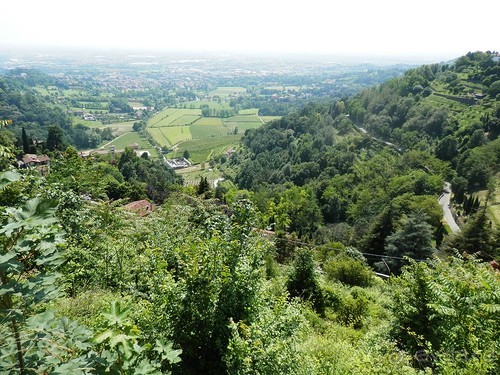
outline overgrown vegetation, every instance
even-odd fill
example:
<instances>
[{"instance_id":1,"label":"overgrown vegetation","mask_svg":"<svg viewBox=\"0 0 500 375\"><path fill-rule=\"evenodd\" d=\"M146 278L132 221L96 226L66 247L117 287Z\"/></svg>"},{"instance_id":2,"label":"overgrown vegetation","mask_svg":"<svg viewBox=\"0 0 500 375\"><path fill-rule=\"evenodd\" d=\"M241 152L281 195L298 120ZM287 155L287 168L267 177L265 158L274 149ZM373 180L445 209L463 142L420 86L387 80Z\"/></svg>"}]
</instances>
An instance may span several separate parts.
<instances>
[{"instance_id":1,"label":"overgrown vegetation","mask_svg":"<svg viewBox=\"0 0 500 375\"><path fill-rule=\"evenodd\" d=\"M244 134L241 149L218 165L227 180L213 189L202 175L198 187L183 187L173 171L128 149L120 154L84 159L72 147L51 154L50 172L43 177L35 168L15 169L15 157L23 143L1 130L0 196L0 372L8 374L70 373L75 374L374 374L497 374L499 370L500 274L489 261L498 256L498 231L486 210L495 194L476 191L490 187L498 168L499 141L489 121L498 121L498 100L491 94L497 65L490 65L491 53L474 53L456 61L456 65L423 67L410 71L403 77L328 106L314 105ZM470 82L489 93L470 110L481 112L481 124L466 118L464 111L432 106L434 96L456 103ZM446 233L438 200L446 181L450 181L465 224L457 235ZM129 200L147 199L157 204L139 212L123 207ZM377 277L373 271L391 276L388 280ZM448 87L456 75L459 82Z\"/></svg>"}]
</instances>

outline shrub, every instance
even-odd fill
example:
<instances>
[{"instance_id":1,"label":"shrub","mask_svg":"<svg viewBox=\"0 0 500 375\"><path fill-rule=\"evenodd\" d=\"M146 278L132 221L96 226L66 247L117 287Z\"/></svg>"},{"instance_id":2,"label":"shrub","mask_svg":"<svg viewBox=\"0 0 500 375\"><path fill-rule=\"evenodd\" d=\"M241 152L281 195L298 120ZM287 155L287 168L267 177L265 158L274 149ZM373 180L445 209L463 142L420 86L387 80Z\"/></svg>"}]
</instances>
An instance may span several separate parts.
<instances>
[{"instance_id":1,"label":"shrub","mask_svg":"<svg viewBox=\"0 0 500 375\"><path fill-rule=\"evenodd\" d=\"M346 256L341 256L332 260L325 264L324 269L326 275L329 280L336 280L348 285L355 286L363 286L363 287L372 285L373 281L373 273L370 268L363 264L361 261L350 258Z\"/></svg>"}]
</instances>

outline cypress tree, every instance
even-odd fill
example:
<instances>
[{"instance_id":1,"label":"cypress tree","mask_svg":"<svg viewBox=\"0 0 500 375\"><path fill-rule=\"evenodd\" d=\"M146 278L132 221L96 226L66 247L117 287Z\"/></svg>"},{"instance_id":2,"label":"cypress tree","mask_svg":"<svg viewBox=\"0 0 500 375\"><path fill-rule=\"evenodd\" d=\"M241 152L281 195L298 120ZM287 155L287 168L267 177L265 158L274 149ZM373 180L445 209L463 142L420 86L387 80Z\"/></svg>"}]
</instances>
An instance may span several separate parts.
<instances>
[{"instance_id":1,"label":"cypress tree","mask_svg":"<svg viewBox=\"0 0 500 375\"><path fill-rule=\"evenodd\" d=\"M23 153L25 154L29 153L29 144L27 135L24 126L22 129L22 135Z\"/></svg>"},{"instance_id":2,"label":"cypress tree","mask_svg":"<svg viewBox=\"0 0 500 375\"><path fill-rule=\"evenodd\" d=\"M476 196L472 206L472 212L477 212L480 205L480 201L478 196Z\"/></svg>"},{"instance_id":3,"label":"cypress tree","mask_svg":"<svg viewBox=\"0 0 500 375\"><path fill-rule=\"evenodd\" d=\"M197 189L197 194L200 195L201 195L209 191L210 190L210 186L206 177L201 177L200 180L200 182Z\"/></svg>"},{"instance_id":4,"label":"cypress tree","mask_svg":"<svg viewBox=\"0 0 500 375\"><path fill-rule=\"evenodd\" d=\"M451 239L451 241L446 245L446 250L456 249L460 253L466 252L470 254L479 253L485 257L485 259L492 259L488 256L493 249L492 248L494 233L486 214L486 207L484 207L473 215L464 227L463 227L461 232Z\"/></svg>"},{"instance_id":5,"label":"cypress tree","mask_svg":"<svg viewBox=\"0 0 500 375\"><path fill-rule=\"evenodd\" d=\"M315 275L315 267L312 252L307 249L299 249L296 253L292 271L289 276L287 283L287 289L291 297L299 297L306 301L310 301L317 312L323 315L324 311L324 301L321 289Z\"/></svg>"},{"instance_id":6,"label":"cypress tree","mask_svg":"<svg viewBox=\"0 0 500 375\"><path fill-rule=\"evenodd\" d=\"M464 213L467 215L469 215L471 210L472 204L472 196L465 196L464 203L463 202Z\"/></svg>"},{"instance_id":7,"label":"cypress tree","mask_svg":"<svg viewBox=\"0 0 500 375\"><path fill-rule=\"evenodd\" d=\"M389 204L374 220L371 225L368 232L362 240L360 246L363 251L368 253L383 254L384 252L386 238L394 231L394 219L396 216L395 210L392 204Z\"/></svg>"}]
</instances>

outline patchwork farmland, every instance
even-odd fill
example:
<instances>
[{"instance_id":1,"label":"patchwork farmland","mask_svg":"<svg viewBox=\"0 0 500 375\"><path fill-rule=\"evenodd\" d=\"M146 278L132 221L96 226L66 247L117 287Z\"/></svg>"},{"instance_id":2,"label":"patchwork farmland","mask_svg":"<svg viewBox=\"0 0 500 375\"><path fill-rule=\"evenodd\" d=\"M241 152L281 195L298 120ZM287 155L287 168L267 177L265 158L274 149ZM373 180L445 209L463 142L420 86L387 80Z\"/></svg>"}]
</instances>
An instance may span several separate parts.
<instances>
[{"instance_id":1,"label":"patchwork farmland","mask_svg":"<svg viewBox=\"0 0 500 375\"><path fill-rule=\"evenodd\" d=\"M241 110L236 115L222 118L217 116L207 117L202 115L203 108L209 108L212 112L221 111L227 113L232 109L227 102L202 100L184 103L181 108L168 107L149 118L147 131L160 146L171 150L167 157L181 157L184 151L188 151L192 162L197 163L209 160L215 156L223 153L230 148L236 146L239 140L247 129L256 128L271 119L258 117L258 108ZM222 96L237 92L241 92L240 88L219 88L211 93Z\"/></svg>"}]
</instances>

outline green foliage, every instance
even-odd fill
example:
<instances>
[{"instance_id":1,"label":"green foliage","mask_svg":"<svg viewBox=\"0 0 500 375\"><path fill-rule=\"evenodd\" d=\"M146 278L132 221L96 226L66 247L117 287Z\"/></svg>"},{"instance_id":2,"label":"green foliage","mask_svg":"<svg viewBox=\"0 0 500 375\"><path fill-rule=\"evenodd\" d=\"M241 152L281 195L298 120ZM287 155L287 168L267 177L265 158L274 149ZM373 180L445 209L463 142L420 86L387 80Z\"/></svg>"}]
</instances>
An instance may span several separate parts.
<instances>
[{"instance_id":1,"label":"green foliage","mask_svg":"<svg viewBox=\"0 0 500 375\"><path fill-rule=\"evenodd\" d=\"M84 374L93 368L93 355L90 354L92 345L91 339L92 331L66 318L57 318L51 310L39 314L31 315L19 328L19 336L8 331L4 325L0 325L0 333L4 339L0 347L0 368L8 374L21 373L38 374L42 373L65 374L69 373L76 374ZM19 345L22 349L22 357L14 354L13 348Z\"/></svg>"},{"instance_id":2,"label":"green foliage","mask_svg":"<svg viewBox=\"0 0 500 375\"><path fill-rule=\"evenodd\" d=\"M315 266L312 253L309 249L298 248L296 252L292 270L288 278L287 285L287 289L291 297L299 297L305 301L311 302L317 312L322 313L324 312L324 301L321 289L317 280Z\"/></svg>"},{"instance_id":3,"label":"green foliage","mask_svg":"<svg viewBox=\"0 0 500 375\"><path fill-rule=\"evenodd\" d=\"M492 83L491 84L488 90L488 94L492 97L496 97L500 92L500 80L498 80Z\"/></svg>"},{"instance_id":4,"label":"green foliage","mask_svg":"<svg viewBox=\"0 0 500 375\"><path fill-rule=\"evenodd\" d=\"M235 374L309 374L314 373L314 367L299 345L302 340L302 335L306 333L307 322L300 312L300 306L296 303L288 303L284 297L279 297L268 306L262 307L256 320L250 325L241 322L238 324L234 322L230 323L231 336L228 346L228 352L225 357L228 373Z\"/></svg>"},{"instance_id":5,"label":"green foliage","mask_svg":"<svg viewBox=\"0 0 500 375\"><path fill-rule=\"evenodd\" d=\"M499 296L499 275L487 265L472 259L451 258L443 261L436 260L430 265L414 262L406 268L400 277L392 280L391 287L394 302L392 308L395 320L393 324L393 336L399 340L400 344L412 352L423 348L437 357L437 367L443 369L443 373L451 373L452 369L466 373L476 368L483 374L498 373L500 364L496 355L500 346L495 332L499 322L500 301Z\"/></svg>"},{"instance_id":6,"label":"green foliage","mask_svg":"<svg viewBox=\"0 0 500 375\"><path fill-rule=\"evenodd\" d=\"M57 247L62 241L62 237L54 216L55 208L55 202L42 200L35 198L26 202L19 208L7 208L2 216L2 227L0 231L0 242L1 246L0 261L0 319L10 325L10 335L13 339L5 343L1 350L12 359L9 367L16 368L22 373L35 364L40 358L34 359L35 363L29 362L32 358L25 353L31 341L24 339L24 331L27 320L33 313L37 305L53 297L57 290L55 283L56 276L53 272L54 268L62 262L62 255ZM4 179L12 180L16 176L3 174ZM7 327L1 326L5 333Z\"/></svg>"},{"instance_id":7,"label":"green foliage","mask_svg":"<svg viewBox=\"0 0 500 375\"><path fill-rule=\"evenodd\" d=\"M58 150L62 151L65 147L65 144L63 138L63 130L58 126L49 126L48 129L48 133L46 141L46 147L51 151Z\"/></svg>"},{"instance_id":8,"label":"green foliage","mask_svg":"<svg viewBox=\"0 0 500 375\"><path fill-rule=\"evenodd\" d=\"M329 280L336 280L348 285L355 286L361 286L363 287L372 285L373 279L373 271L361 262L361 261L342 255L328 261L324 266L323 269L326 275Z\"/></svg>"},{"instance_id":9,"label":"green foliage","mask_svg":"<svg viewBox=\"0 0 500 375\"><path fill-rule=\"evenodd\" d=\"M178 179L164 166L136 156L132 150L95 161L81 159L74 148L51 156L51 173L43 179L30 172L0 174L0 199L3 211L0 235L0 367L8 373L175 373L396 374L417 373L409 364L420 365L415 352L431 354L436 373L497 373L499 364L494 355L499 350L494 328L498 326L498 274L473 260L413 262L385 287L364 264L364 257L346 245L359 247L372 262L382 259L397 273L405 256L421 259L431 255L443 213L436 202L444 181L452 181L455 197L476 213L457 237L445 239L441 247L494 255L495 243L485 209L464 194L485 186L498 170L498 110L489 96L477 101L468 94L493 87L499 72L489 53L472 53L457 61L454 67L426 66L408 71L404 76L331 105L311 104L292 114L244 134L242 147L220 161L227 180L233 176L242 189L217 190L216 196L231 206L212 200L175 192ZM44 138L49 125L57 125L50 135L49 148L59 149L65 141L86 144L95 139L85 126L67 127L64 114L48 113L28 89L16 97L1 79L0 110L14 116L30 137ZM147 197L163 205L147 218L120 211L121 198L140 199ZM13 140L2 131L0 139L3 169L13 160ZM322 267L316 267L311 252L295 246L310 240ZM125 100L117 96L111 110L128 110ZM170 121L194 121L202 110L195 114ZM64 299L53 299L59 288L68 294ZM23 123L29 112L38 124ZM247 99L232 99L235 110ZM145 123L136 123L134 131L142 131ZM194 160L196 149L186 146ZM254 200L256 209L242 196ZM99 314L109 301L109 311ZM3 105L6 96L13 107ZM176 112L167 108L162 116ZM294 263L286 262L295 253Z\"/></svg>"},{"instance_id":10,"label":"green foliage","mask_svg":"<svg viewBox=\"0 0 500 375\"><path fill-rule=\"evenodd\" d=\"M161 237L160 250L151 260L157 262L158 255L166 261L170 277L160 273L152 284L154 307L161 319L158 324L182 350L182 371L189 373L220 373L225 371L222 357L226 350L230 336L229 324L231 319L236 323L253 321L260 304L259 294L264 275L262 271L263 245L252 232L255 221L255 214L250 203L244 199L231 205L232 216L229 218L209 209L209 201L206 208L200 206L192 211L188 222L166 235L163 224L157 228ZM179 215L179 209L174 209L177 226L185 216ZM159 241L151 236L149 241ZM159 328L152 328L153 334ZM192 228L187 233L185 228Z\"/></svg>"},{"instance_id":11,"label":"green foliage","mask_svg":"<svg viewBox=\"0 0 500 375\"><path fill-rule=\"evenodd\" d=\"M156 162L145 158L141 158L137 156L132 148L127 147L120 156L117 165L118 169L129 186L134 190L136 185L139 191L137 193L141 195L140 197L129 196L133 200L143 199L145 193L152 200L157 203L162 203L167 197L172 189L172 186L181 180L176 176L174 171L160 162Z\"/></svg>"},{"instance_id":12,"label":"green foliage","mask_svg":"<svg viewBox=\"0 0 500 375\"><path fill-rule=\"evenodd\" d=\"M411 259L424 260L431 257L436 251L432 244L433 237L431 227L426 221L427 217L421 210L407 216L406 221L400 229L386 239L386 254L392 257L385 260L383 264L379 263L377 267L384 269L387 264L391 272L398 274L401 268L407 262L403 258L407 257Z\"/></svg>"},{"instance_id":13,"label":"green foliage","mask_svg":"<svg viewBox=\"0 0 500 375\"><path fill-rule=\"evenodd\" d=\"M200 177L200 181L197 188L197 191L196 191L198 195L207 195L207 192L208 194L210 190L210 186L208 182L207 177Z\"/></svg>"},{"instance_id":14,"label":"green foliage","mask_svg":"<svg viewBox=\"0 0 500 375\"><path fill-rule=\"evenodd\" d=\"M166 343L160 340L156 340L156 344L153 349L151 345L145 346L139 345L140 333L136 326L131 323L128 318L129 308L122 308L121 304L116 301L112 301L108 312L103 313L104 321L104 330L94 336L94 341L99 345L99 356L106 358L106 362L96 368L97 373L126 374L156 374L165 373L160 371L162 364L174 364L180 362L179 356L183 350L174 350L171 343ZM152 353L156 353L154 361L148 358L153 355Z\"/></svg>"},{"instance_id":15,"label":"green foliage","mask_svg":"<svg viewBox=\"0 0 500 375\"><path fill-rule=\"evenodd\" d=\"M486 214L486 207L483 207L469 219L460 232L448 239L443 245L443 249L452 252L458 251L460 253L476 254L486 259L491 259L491 252L495 251L494 244L494 231Z\"/></svg>"},{"instance_id":16,"label":"green foliage","mask_svg":"<svg viewBox=\"0 0 500 375\"><path fill-rule=\"evenodd\" d=\"M311 190L302 189L298 187L294 187L285 191L281 196L280 200L276 206L271 206L271 214L274 218L275 224L275 229L284 231L295 232L300 236L312 236L318 228L321 222L321 213Z\"/></svg>"}]
</instances>

